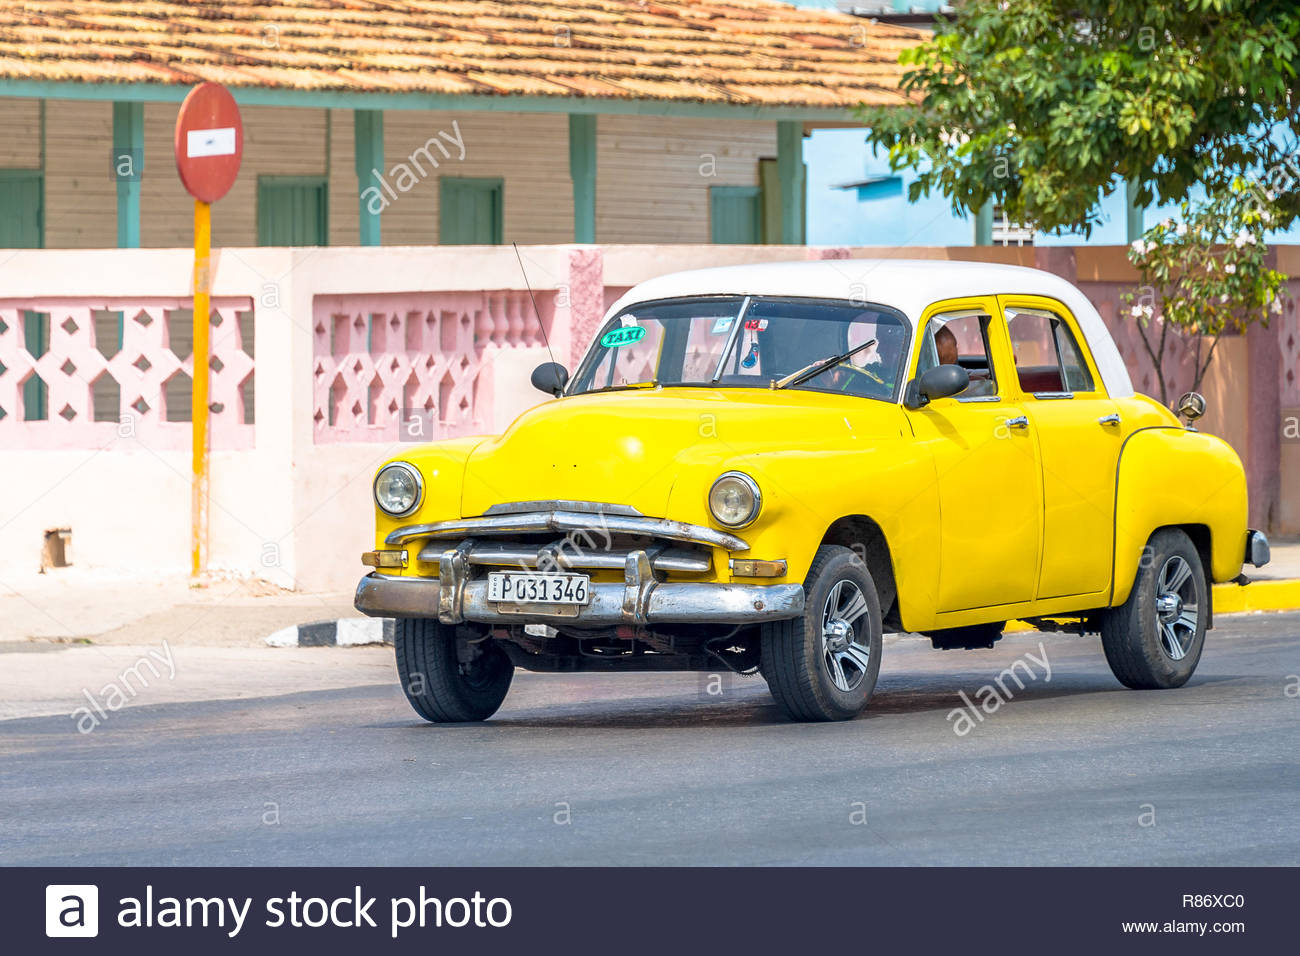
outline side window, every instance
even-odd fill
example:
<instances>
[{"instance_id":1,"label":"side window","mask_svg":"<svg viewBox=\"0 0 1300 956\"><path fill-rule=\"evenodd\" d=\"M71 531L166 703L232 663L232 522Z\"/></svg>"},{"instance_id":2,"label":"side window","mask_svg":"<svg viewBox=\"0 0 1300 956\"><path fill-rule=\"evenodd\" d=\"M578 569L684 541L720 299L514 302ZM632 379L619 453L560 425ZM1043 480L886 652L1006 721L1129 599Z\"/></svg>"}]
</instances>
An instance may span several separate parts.
<instances>
[{"instance_id":1,"label":"side window","mask_svg":"<svg viewBox=\"0 0 1300 956\"><path fill-rule=\"evenodd\" d=\"M929 320L919 346L918 374L940 364L958 364L970 373L971 385L957 397L961 399L995 396L998 392L988 342L989 315L973 312L936 314Z\"/></svg>"},{"instance_id":2,"label":"side window","mask_svg":"<svg viewBox=\"0 0 1300 956\"><path fill-rule=\"evenodd\" d=\"M1058 319L1055 323L1055 333L1067 388L1072 392L1090 392L1094 390L1092 377L1073 334L1068 325Z\"/></svg>"},{"instance_id":3,"label":"side window","mask_svg":"<svg viewBox=\"0 0 1300 956\"><path fill-rule=\"evenodd\" d=\"M1039 395L1064 395L1095 390L1093 380L1078 344L1069 326L1057 315L1040 309L1007 309L1008 326L1019 384L1024 392Z\"/></svg>"}]
</instances>

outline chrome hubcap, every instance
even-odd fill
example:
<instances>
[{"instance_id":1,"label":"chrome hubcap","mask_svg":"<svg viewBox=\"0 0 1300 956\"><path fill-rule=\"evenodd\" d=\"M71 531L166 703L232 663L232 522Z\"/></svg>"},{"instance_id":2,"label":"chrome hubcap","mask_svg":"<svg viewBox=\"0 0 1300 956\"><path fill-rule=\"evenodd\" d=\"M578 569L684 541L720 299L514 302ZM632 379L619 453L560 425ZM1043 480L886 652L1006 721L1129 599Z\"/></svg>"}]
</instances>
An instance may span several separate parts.
<instances>
[{"instance_id":1,"label":"chrome hubcap","mask_svg":"<svg viewBox=\"0 0 1300 956\"><path fill-rule=\"evenodd\" d=\"M1174 661L1184 659L1192 645L1199 625L1199 610L1196 601L1196 589L1191 566L1183 557L1176 555L1166 560L1157 578L1155 605L1157 625L1162 646L1166 654Z\"/></svg>"},{"instance_id":2,"label":"chrome hubcap","mask_svg":"<svg viewBox=\"0 0 1300 956\"><path fill-rule=\"evenodd\" d=\"M851 581L843 580L836 583L829 592L822 613L822 655L824 667L836 687L842 691L852 691L860 685L866 676L871 659L867 635L861 633L855 624L867 610L868 606L860 588Z\"/></svg>"}]
</instances>

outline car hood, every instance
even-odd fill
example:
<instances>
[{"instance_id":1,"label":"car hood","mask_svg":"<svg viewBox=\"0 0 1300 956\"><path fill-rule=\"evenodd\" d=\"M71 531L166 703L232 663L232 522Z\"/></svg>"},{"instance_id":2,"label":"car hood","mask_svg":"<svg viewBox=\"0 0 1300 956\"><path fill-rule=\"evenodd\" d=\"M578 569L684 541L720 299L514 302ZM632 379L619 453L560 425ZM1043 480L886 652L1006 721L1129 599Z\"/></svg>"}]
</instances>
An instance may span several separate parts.
<instances>
[{"instance_id":1,"label":"car hood","mask_svg":"<svg viewBox=\"0 0 1300 956\"><path fill-rule=\"evenodd\" d=\"M479 443L469 455L464 474L461 507L463 516L479 515L496 504L544 500L574 500L629 505L650 516L666 516L673 485L689 470L695 484L764 454L812 449L823 451L838 447L864 447L863 443L899 439L909 429L899 406L863 398L799 390L656 388L581 395L548 402L521 415L502 436Z\"/></svg>"}]
</instances>

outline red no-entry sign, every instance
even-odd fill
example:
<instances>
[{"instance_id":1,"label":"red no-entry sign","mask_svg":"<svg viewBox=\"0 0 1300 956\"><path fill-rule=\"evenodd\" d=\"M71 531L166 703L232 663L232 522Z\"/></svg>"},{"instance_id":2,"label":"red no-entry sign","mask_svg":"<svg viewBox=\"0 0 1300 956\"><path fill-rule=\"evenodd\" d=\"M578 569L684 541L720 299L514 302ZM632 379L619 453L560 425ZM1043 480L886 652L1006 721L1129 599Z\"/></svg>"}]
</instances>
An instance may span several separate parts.
<instances>
[{"instance_id":1,"label":"red no-entry sign","mask_svg":"<svg viewBox=\"0 0 1300 956\"><path fill-rule=\"evenodd\" d=\"M205 82L193 89L184 100L177 119L174 139L175 157L180 179L189 193L202 202L212 203L223 197L235 182L241 162L243 143L242 124L237 104L228 90L220 84Z\"/></svg>"}]
</instances>

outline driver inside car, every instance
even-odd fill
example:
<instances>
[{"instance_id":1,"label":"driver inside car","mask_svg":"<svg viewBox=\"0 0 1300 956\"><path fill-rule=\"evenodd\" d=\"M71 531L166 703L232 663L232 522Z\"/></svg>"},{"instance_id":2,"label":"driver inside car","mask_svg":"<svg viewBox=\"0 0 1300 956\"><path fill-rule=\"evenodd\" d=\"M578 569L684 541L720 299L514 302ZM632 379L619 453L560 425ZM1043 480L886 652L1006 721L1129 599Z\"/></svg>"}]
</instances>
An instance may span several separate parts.
<instances>
[{"instance_id":1,"label":"driver inside car","mask_svg":"<svg viewBox=\"0 0 1300 956\"><path fill-rule=\"evenodd\" d=\"M959 365L958 343L955 334L946 326L941 326L935 334L934 338L939 364L944 365Z\"/></svg>"},{"instance_id":2,"label":"driver inside car","mask_svg":"<svg viewBox=\"0 0 1300 956\"><path fill-rule=\"evenodd\" d=\"M943 325L933 332L933 343L938 364L943 365L961 365L957 336L947 325ZM960 393L958 397L981 397L995 394L994 383L981 371L972 372L969 386Z\"/></svg>"}]
</instances>

